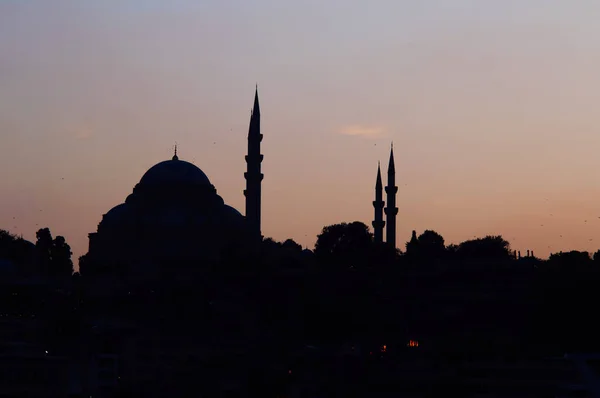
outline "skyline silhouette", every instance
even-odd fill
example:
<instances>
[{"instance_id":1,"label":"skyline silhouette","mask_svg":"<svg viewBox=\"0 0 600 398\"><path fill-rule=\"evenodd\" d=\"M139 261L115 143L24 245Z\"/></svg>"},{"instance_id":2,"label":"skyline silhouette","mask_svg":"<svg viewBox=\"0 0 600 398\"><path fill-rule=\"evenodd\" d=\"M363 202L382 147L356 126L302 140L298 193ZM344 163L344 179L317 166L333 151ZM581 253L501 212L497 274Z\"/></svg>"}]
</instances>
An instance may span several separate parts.
<instances>
[{"instance_id":1,"label":"skyline silhouette","mask_svg":"<svg viewBox=\"0 0 600 398\"><path fill-rule=\"evenodd\" d=\"M400 2L381 2L377 8L350 2L342 10L333 3L288 5L262 13L270 5L259 1L252 10L209 3L203 8L184 2L163 5L106 3L103 7L58 1L48 4L32 1L27 6L14 2L0 4L0 87L0 180L4 183L0 225L33 241L38 228L49 227L69 242L76 258L87 250L87 236L107 210L121 202L139 176L153 164L172 157L172 143L178 141L180 154L209 174L226 202L243 210L245 137L249 114L248 93L257 81L261 84L265 159L263 193L262 234L280 240L291 238L311 249L322 226L356 219L371 225L375 161L387 162L389 143L395 141L398 220L397 247L410 239L411 231L437 230L450 242L459 243L474 236L501 235L517 250L533 250L540 258L564 250L597 251L600 192L593 184L593 173L600 165L594 150L600 145L599 124L594 107L599 86L595 15L598 5L527 2L484 5L462 0L450 8L437 1L426 6ZM326 26L330 29L308 32L300 26ZM218 27L209 21L228 21Z\"/></svg>"},{"instance_id":2,"label":"skyline silhouette","mask_svg":"<svg viewBox=\"0 0 600 398\"><path fill-rule=\"evenodd\" d=\"M96 232L89 233L89 251L79 259L75 272L81 273L80 264L85 263L87 275L99 275L121 268L120 275L127 278L155 277L161 267L172 262L175 256L189 257L189 261L202 263L218 257L223 250L235 253L233 258L240 259L251 255L248 247L272 243L286 248L289 242L294 249L302 250L303 246L289 238L283 243L263 235L261 229L261 187L264 176L260 171L263 158L260 147L264 136L261 132L258 88L256 84L247 138L248 150L246 157L247 170L244 174L247 184L243 193L246 199L246 216L225 203L205 173L195 165L179 158L177 144L173 145L173 158L158 163L146 171L124 202L115 206L104 214ZM448 252L451 258L456 255L456 249L488 239L498 239L502 241L501 257L540 260L530 248L522 257L520 250L514 250L501 235L480 237L476 236L461 243L445 246L443 237L429 228L418 238L414 229L410 241L398 247L396 238L398 209L395 205L398 190L395 177L394 146L391 142L385 189L382 185L381 166L379 161L372 205L375 211L372 233L368 226L359 221L324 226L313 249L324 252L318 241L332 229L358 226L371 236L369 245L385 245L388 254L402 255L409 263L414 260L420 240L426 240L425 251L440 252ZM580 261L597 261L600 250L592 252L571 249L550 254L549 264L576 258ZM63 236L58 236L57 247L66 247L70 272L74 272L71 249ZM39 244L41 236L47 236L42 245L50 248L52 240L48 227L35 232ZM380 262L384 252L369 254L364 261ZM342 264L356 260L344 255ZM7 235L16 238L20 235L3 230ZM169 231L165 237L156 231ZM477 257L477 250L468 255ZM313 253L307 247L303 252ZM152 255L150 247L157 250ZM64 251L57 258L64 258ZM383 190L387 195L383 201Z\"/></svg>"},{"instance_id":3,"label":"skyline silhouette","mask_svg":"<svg viewBox=\"0 0 600 398\"><path fill-rule=\"evenodd\" d=\"M285 397L600 396L600 328L591 313L600 296L600 193L593 176L600 167L600 122L595 108L600 90L600 29L596 21L600 3L551 0L506 0L495 4L473 0L304 1L292 3L263 0L241 1L0 1L0 356L0 397Z\"/></svg>"}]
</instances>

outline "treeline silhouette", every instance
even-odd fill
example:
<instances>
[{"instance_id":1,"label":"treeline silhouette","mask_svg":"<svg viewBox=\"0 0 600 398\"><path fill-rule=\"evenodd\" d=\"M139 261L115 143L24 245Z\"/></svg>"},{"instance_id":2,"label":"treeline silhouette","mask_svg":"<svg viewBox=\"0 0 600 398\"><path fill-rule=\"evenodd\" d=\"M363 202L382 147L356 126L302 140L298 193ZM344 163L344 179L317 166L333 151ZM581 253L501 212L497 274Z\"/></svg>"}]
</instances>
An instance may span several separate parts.
<instances>
[{"instance_id":1,"label":"treeline silhouette","mask_svg":"<svg viewBox=\"0 0 600 398\"><path fill-rule=\"evenodd\" d=\"M348 389L358 388L351 378L371 372L391 372L392 358L418 350L419 354L443 358L516 358L561 355L567 352L597 350L599 329L590 310L599 298L600 254L574 251L554 254L547 260L517 255L502 236L487 236L447 246L443 237L435 231L414 232L402 251L375 242L369 228L359 221L326 226L318 236L314 251L306 250L291 239L279 242L269 238L263 239L260 250L245 254L228 250L217 264L184 264L182 258L165 265L172 270L157 281L121 281L119 273L98 275L87 271L80 258L80 273L74 273L70 247L62 236L52 237L49 228L39 229L35 245L5 231L0 231L0 268L3 290L2 314L32 314L44 320L45 328L30 339L42 341L53 350L81 359L91 351L125 356L125 340L172 336L189 354L159 376L149 373L143 390L168 389L175 395L198 381L192 370L203 365L203 392L209 395L220 389L222 379L243 380L246 391L280 393L306 367L329 377L311 381L315 386L346 385ZM140 390L141 382L122 376L119 382L122 397ZM324 351L340 352L348 347L362 359L340 363L336 356L325 356ZM16 283L29 277L47 280L43 288ZM135 360L145 362L142 352ZM388 365L381 365L384 352ZM341 373L331 370L341 365Z\"/></svg>"},{"instance_id":2,"label":"treeline silhouette","mask_svg":"<svg viewBox=\"0 0 600 398\"><path fill-rule=\"evenodd\" d=\"M71 276L74 272L71 249L63 236L57 236L53 238L49 228L41 228L36 233L36 243L34 244L24 239L5 230L0 230L0 260L4 260L4 271L10 270L23 277L25 276L49 278Z\"/></svg>"}]
</instances>

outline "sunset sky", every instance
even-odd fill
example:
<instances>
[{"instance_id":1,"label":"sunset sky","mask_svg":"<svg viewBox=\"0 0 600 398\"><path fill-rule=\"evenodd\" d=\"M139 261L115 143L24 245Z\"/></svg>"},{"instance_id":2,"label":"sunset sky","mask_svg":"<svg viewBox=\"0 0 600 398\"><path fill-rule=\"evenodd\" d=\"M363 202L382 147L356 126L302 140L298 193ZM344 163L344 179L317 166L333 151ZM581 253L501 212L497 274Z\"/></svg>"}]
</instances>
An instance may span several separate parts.
<instances>
[{"instance_id":1,"label":"sunset sky","mask_svg":"<svg viewBox=\"0 0 600 398\"><path fill-rule=\"evenodd\" d=\"M95 231L103 214L126 198L148 167L172 156L173 143L178 142L180 158L194 163L205 172L226 202L244 213L244 177L248 124L256 82L261 100L263 143L263 234L281 240L292 238L311 249L323 225L358 220L371 226L377 161L387 168L391 140L394 144L398 192L398 245L402 248L413 230L434 229L450 244L489 234L502 234L522 255L529 248L539 257L569 249L594 251L600 248L600 3L596 0L384 0L168 0L52 0L0 0L0 227L35 241L35 230L47 225L55 235L64 235L74 250L74 261L87 251L87 233Z\"/></svg>"}]
</instances>

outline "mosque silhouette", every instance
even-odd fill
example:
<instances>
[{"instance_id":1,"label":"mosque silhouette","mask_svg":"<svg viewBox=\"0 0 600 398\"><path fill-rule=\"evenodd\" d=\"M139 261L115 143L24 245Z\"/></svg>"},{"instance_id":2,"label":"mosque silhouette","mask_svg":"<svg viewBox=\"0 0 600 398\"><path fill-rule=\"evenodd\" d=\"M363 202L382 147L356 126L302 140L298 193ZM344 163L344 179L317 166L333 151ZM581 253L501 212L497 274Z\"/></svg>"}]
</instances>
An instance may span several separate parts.
<instances>
[{"instance_id":1,"label":"mosque silhouette","mask_svg":"<svg viewBox=\"0 0 600 398\"><path fill-rule=\"evenodd\" d=\"M261 213L261 184L263 177L261 166L263 156L260 152L260 144L263 137L260 131L260 112L258 92L256 88L248 135L247 171L244 175L247 183L244 192L246 200L245 216L225 203L208 177L199 167L178 157L176 146L173 159L163 161L151 167L142 177L126 200L103 215L96 232L89 233L89 248L86 257L86 274L101 274L114 271L125 277L154 279L163 277L166 270L173 270L174 265L191 263L208 265L218 263L226 253L235 250L249 250L262 240L260 227Z\"/></svg>"},{"instance_id":2,"label":"mosque silhouette","mask_svg":"<svg viewBox=\"0 0 600 398\"><path fill-rule=\"evenodd\" d=\"M218 264L226 252L237 251L246 252L261 243L261 184L264 176L261 170L262 156L260 145L262 140L258 91L256 87L249 127L248 138L247 170L244 175L246 181L245 198L245 216L224 202L206 174L198 166L178 158L176 146L173 159L163 161L151 167L142 177L124 203L117 205L103 215L96 232L89 233L89 248L86 257L86 274L99 274L114 271L124 277L154 279L163 277L168 268L172 273L174 264ZM395 166L392 147L389 161L387 185L385 189L387 196L387 206L384 210L382 191L381 172L378 168L374 202L375 216L373 223L375 242L383 243L383 227L386 226L386 243L396 249L396 218L398 210L396 206ZM386 221L382 221L385 210Z\"/></svg>"}]
</instances>

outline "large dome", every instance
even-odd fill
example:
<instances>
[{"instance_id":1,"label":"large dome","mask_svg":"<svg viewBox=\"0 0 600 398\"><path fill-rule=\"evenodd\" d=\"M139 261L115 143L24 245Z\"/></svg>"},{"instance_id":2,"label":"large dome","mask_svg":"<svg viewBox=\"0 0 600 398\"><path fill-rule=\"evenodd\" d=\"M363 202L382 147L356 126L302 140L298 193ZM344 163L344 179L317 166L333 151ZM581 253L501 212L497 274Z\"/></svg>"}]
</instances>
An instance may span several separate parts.
<instances>
[{"instance_id":1,"label":"large dome","mask_svg":"<svg viewBox=\"0 0 600 398\"><path fill-rule=\"evenodd\" d=\"M210 181L204 172L196 166L188 162L179 160L175 155L172 160L163 161L150 168L143 176L140 181L140 185L166 185L175 184L198 185L211 185Z\"/></svg>"}]
</instances>

